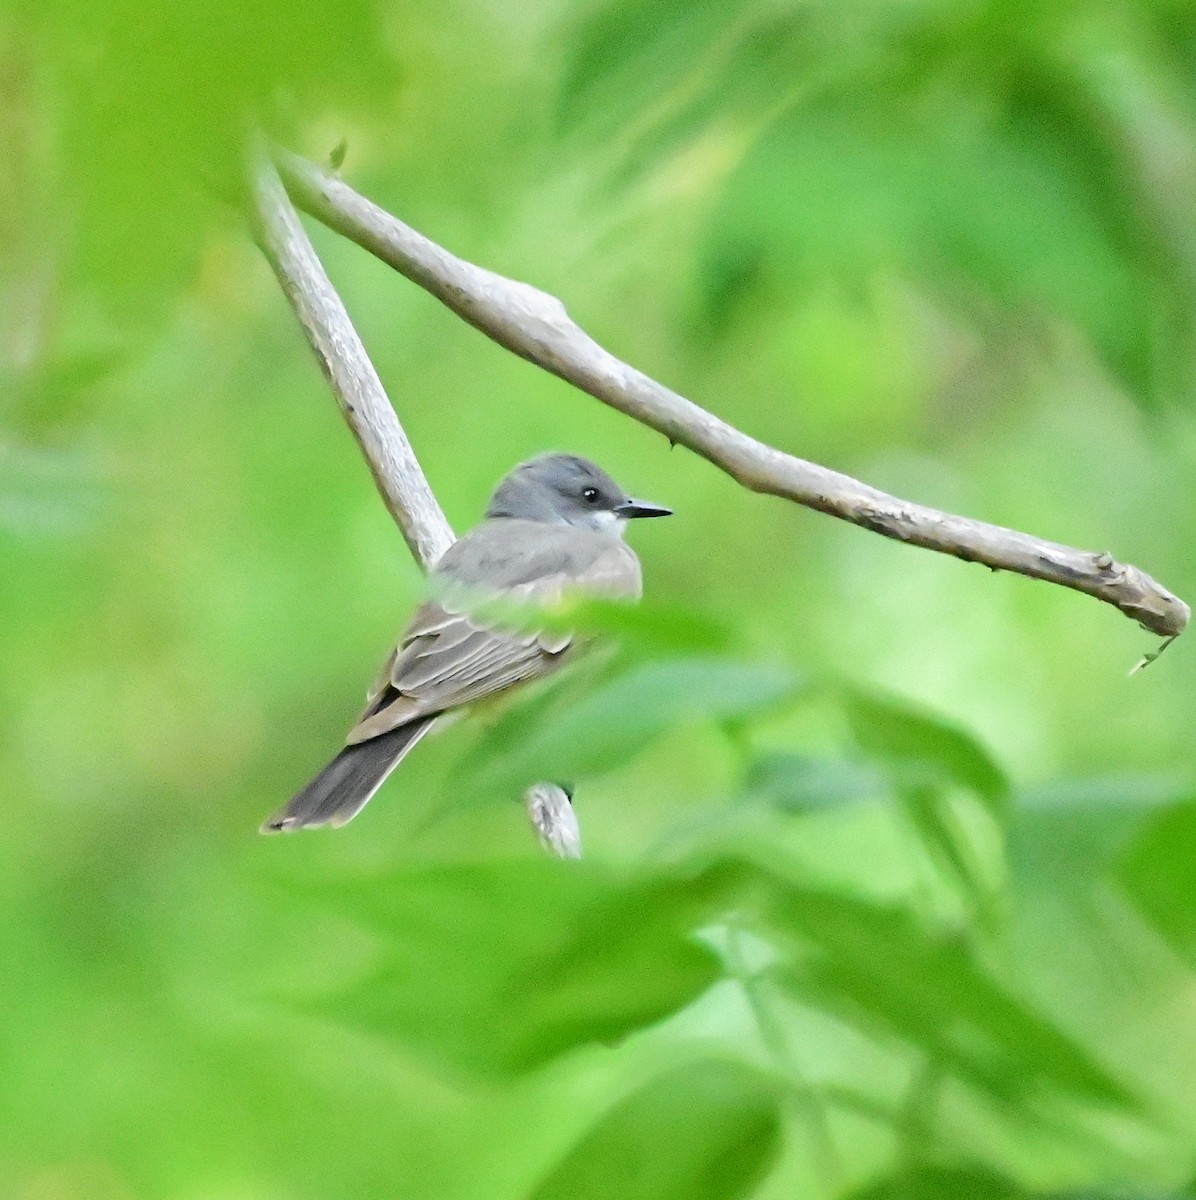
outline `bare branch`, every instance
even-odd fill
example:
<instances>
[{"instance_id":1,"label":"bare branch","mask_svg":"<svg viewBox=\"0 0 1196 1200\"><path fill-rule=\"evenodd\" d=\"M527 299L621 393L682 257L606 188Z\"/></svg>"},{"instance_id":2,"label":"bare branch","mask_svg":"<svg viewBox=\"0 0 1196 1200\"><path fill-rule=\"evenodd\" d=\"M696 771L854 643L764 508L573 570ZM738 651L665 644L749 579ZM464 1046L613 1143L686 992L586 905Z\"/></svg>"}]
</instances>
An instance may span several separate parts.
<instances>
[{"instance_id":1,"label":"bare branch","mask_svg":"<svg viewBox=\"0 0 1196 1200\"><path fill-rule=\"evenodd\" d=\"M568 794L558 784L540 783L528 789L523 796L530 821L539 834L541 844L557 856L563 858L580 858L582 853L580 828Z\"/></svg>"},{"instance_id":2,"label":"bare branch","mask_svg":"<svg viewBox=\"0 0 1196 1200\"><path fill-rule=\"evenodd\" d=\"M253 164L254 231L321 365L342 412L355 435L386 506L398 524L417 562L427 571L455 539L346 310L323 269L272 163L264 157ZM581 831L568 795L556 784L540 783L524 794L528 815L544 847L563 859L581 857Z\"/></svg>"},{"instance_id":3,"label":"bare branch","mask_svg":"<svg viewBox=\"0 0 1196 1200\"><path fill-rule=\"evenodd\" d=\"M296 202L319 220L382 259L499 344L706 458L752 491L780 496L894 539L1084 592L1113 605L1155 634L1174 637L1185 630L1190 607L1137 567L1115 561L1110 553L1085 551L899 499L843 474L803 460L755 440L613 356L574 323L559 300L527 284L508 279L456 257L354 191L344 181L291 154L279 152L278 167Z\"/></svg>"},{"instance_id":4,"label":"bare branch","mask_svg":"<svg viewBox=\"0 0 1196 1200\"><path fill-rule=\"evenodd\" d=\"M431 489L391 403L340 298L330 282L269 159L262 156L253 173L256 235L317 357L344 416L358 442L387 508L398 524L417 562L427 570L456 539Z\"/></svg>"}]
</instances>

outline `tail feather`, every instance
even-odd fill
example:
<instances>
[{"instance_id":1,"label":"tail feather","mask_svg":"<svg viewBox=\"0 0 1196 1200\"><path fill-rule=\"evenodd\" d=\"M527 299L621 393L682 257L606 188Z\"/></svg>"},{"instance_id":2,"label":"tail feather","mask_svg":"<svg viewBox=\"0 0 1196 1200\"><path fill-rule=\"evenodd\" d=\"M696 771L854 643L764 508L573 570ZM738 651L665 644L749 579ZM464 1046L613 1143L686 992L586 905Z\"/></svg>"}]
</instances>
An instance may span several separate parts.
<instances>
[{"instance_id":1,"label":"tail feather","mask_svg":"<svg viewBox=\"0 0 1196 1200\"><path fill-rule=\"evenodd\" d=\"M346 746L319 774L282 809L262 825L261 832L266 833L327 825L337 827L345 824L358 814L406 754L431 726L435 719L434 715L409 722L381 735L359 743Z\"/></svg>"}]
</instances>

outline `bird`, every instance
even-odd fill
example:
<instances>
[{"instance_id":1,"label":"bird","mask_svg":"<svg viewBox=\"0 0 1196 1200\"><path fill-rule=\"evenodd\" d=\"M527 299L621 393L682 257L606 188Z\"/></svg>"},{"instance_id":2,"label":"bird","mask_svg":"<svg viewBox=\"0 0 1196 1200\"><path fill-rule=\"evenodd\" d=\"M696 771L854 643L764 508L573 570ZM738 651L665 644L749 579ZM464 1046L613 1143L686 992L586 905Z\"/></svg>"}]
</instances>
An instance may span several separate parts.
<instances>
[{"instance_id":1,"label":"bird","mask_svg":"<svg viewBox=\"0 0 1196 1200\"><path fill-rule=\"evenodd\" d=\"M430 572L431 595L410 621L368 695L366 707L337 755L279 811L261 826L263 834L346 824L360 812L416 743L449 714L557 671L580 645L571 633L504 626L493 604L547 606L575 597L638 601L642 590L641 562L623 538L628 520L671 515L672 509L631 497L596 463L569 453L548 453L519 464L500 481L479 524L448 548Z\"/></svg>"}]
</instances>

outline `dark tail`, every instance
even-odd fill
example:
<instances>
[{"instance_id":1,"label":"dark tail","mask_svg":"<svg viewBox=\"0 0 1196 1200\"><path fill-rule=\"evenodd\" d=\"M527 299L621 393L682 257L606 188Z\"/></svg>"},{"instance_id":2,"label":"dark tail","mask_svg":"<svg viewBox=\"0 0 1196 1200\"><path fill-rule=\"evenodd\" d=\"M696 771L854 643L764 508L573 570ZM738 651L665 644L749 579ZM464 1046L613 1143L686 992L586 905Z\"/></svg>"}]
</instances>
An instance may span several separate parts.
<instances>
[{"instance_id":1,"label":"dark tail","mask_svg":"<svg viewBox=\"0 0 1196 1200\"><path fill-rule=\"evenodd\" d=\"M434 715L414 720L386 733L357 744L348 745L301 791L281 810L262 825L261 832L267 833L326 825L337 827L344 825L358 814L409 750L431 726L435 719Z\"/></svg>"}]
</instances>

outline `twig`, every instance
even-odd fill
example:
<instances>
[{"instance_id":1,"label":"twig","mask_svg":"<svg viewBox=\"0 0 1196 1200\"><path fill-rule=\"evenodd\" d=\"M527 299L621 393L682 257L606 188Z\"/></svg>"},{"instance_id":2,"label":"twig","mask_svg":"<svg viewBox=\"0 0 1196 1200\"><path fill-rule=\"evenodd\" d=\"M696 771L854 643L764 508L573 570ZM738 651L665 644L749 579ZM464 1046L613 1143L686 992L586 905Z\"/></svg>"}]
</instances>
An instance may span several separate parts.
<instances>
[{"instance_id":1,"label":"twig","mask_svg":"<svg viewBox=\"0 0 1196 1200\"><path fill-rule=\"evenodd\" d=\"M752 491L777 495L898 540L1080 591L1113 605L1151 631L1167 638L1180 634L1189 622L1190 607L1137 567L1115 561L1110 553L1085 551L899 499L841 473L785 453L752 438L610 354L572 321L560 300L525 283L513 281L458 258L368 200L337 177L283 150L276 157L285 184L298 204L316 218L385 261L499 344L706 458Z\"/></svg>"},{"instance_id":2,"label":"twig","mask_svg":"<svg viewBox=\"0 0 1196 1200\"><path fill-rule=\"evenodd\" d=\"M431 489L393 407L340 298L330 282L270 160L260 155L252 176L255 207L256 235L319 361L340 409L358 442L387 508L398 524L417 562L427 571L456 538Z\"/></svg>"},{"instance_id":3,"label":"twig","mask_svg":"<svg viewBox=\"0 0 1196 1200\"><path fill-rule=\"evenodd\" d=\"M332 391L359 444L383 500L402 531L416 561L426 572L456 538L438 503L344 305L327 276L271 161L260 154L251 165L254 233L320 363ZM568 795L554 784L537 784L526 793L527 810L544 846L561 857L581 857L580 829Z\"/></svg>"},{"instance_id":4,"label":"twig","mask_svg":"<svg viewBox=\"0 0 1196 1200\"><path fill-rule=\"evenodd\" d=\"M580 828L568 794L556 784L539 783L525 791L524 800L530 821L538 833L543 846L561 858L580 858L582 853Z\"/></svg>"},{"instance_id":5,"label":"twig","mask_svg":"<svg viewBox=\"0 0 1196 1200\"><path fill-rule=\"evenodd\" d=\"M1177 634L1168 637L1152 652L1146 654L1131 668L1128 674L1133 675L1146 668L1158 659L1162 654L1176 639Z\"/></svg>"}]
</instances>

